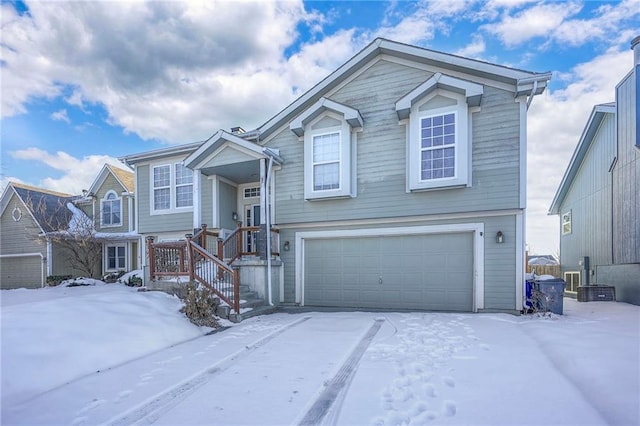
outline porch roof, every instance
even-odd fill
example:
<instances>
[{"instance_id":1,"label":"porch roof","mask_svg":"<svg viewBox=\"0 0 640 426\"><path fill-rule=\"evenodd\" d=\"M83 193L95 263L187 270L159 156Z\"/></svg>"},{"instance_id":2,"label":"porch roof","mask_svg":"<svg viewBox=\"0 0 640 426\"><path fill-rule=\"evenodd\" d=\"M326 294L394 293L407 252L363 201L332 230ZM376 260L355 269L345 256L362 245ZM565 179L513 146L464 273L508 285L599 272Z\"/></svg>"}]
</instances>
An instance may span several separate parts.
<instances>
[{"instance_id":1,"label":"porch roof","mask_svg":"<svg viewBox=\"0 0 640 426\"><path fill-rule=\"evenodd\" d=\"M258 160L272 157L275 164L280 165L283 161L279 156L277 150L266 148L223 130L219 131L207 140L195 151L188 156L184 161L185 166L195 170L199 170L206 175L218 174L239 183L247 182L258 179L260 168Z\"/></svg>"}]
</instances>

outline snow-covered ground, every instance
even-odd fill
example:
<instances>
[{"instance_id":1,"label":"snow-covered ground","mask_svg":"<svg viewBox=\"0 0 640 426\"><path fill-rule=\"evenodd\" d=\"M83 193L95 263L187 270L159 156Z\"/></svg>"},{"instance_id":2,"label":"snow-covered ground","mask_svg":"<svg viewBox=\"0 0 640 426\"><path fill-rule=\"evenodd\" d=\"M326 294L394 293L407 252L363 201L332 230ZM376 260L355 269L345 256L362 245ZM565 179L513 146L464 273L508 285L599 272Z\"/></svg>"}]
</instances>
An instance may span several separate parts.
<instances>
[{"instance_id":1,"label":"snow-covered ground","mask_svg":"<svg viewBox=\"0 0 640 426\"><path fill-rule=\"evenodd\" d=\"M565 298L563 316L514 316L503 314L321 312L281 313L253 318L214 333L190 324L179 311L181 304L177 298L158 292L140 292L120 284L102 285L1 291L2 361L1 394L1 424L93 425L98 424L278 424L402 425L429 424L578 425L601 424L636 425L640 424L640 307L616 302L581 303Z\"/></svg>"}]
</instances>

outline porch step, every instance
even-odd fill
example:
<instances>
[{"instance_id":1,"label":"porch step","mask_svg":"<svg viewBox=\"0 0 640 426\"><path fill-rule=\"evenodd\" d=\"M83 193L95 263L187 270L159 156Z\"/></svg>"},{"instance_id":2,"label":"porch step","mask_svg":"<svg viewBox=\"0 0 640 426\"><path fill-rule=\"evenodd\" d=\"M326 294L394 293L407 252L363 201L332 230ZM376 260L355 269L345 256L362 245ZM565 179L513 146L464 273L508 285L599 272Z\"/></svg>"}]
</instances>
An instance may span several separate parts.
<instances>
[{"instance_id":1,"label":"porch step","mask_svg":"<svg viewBox=\"0 0 640 426\"><path fill-rule=\"evenodd\" d=\"M239 314L230 314L228 319L233 322L238 323L249 318L261 315L265 315L273 313L277 311L278 307L276 306L267 306L269 305L263 305L256 307L249 311L242 312Z\"/></svg>"}]
</instances>

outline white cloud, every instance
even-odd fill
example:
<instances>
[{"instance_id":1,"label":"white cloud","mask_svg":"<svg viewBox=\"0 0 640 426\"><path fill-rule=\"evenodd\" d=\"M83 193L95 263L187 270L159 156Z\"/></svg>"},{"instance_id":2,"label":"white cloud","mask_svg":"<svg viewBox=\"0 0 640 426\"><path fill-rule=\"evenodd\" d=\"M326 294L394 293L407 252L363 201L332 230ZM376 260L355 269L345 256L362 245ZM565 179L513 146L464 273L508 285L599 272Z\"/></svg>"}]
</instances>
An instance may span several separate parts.
<instances>
[{"instance_id":1,"label":"white cloud","mask_svg":"<svg viewBox=\"0 0 640 426\"><path fill-rule=\"evenodd\" d=\"M529 112L528 133L528 216L533 219L528 222L528 232L527 241L534 250L554 254L558 246L558 217L545 217L554 195L589 116L594 105L614 101L615 97L615 87L632 67L632 55L630 50L611 49L589 61L578 65L562 76L569 81L565 88L547 92L535 99ZM550 233L550 228L556 232Z\"/></svg>"},{"instance_id":2,"label":"white cloud","mask_svg":"<svg viewBox=\"0 0 640 426\"><path fill-rule=\"evenodd\" d=\"M67 111L66 109L63 109L56 111L49 116L55 121L63 121L69 124L70 124L70 120L68 116Z\"/></svg>"},{"instance_id":3,"label":"white cloud","mask_svg":"<svg viewBox=\"0 0 640 426\"><path fill-rule=\"evenodd\" d=\"M91 184L105 163L111 164L117 167L126 169L126 167L115 158L105 155L91 155L80 158L76 158L65 152L59 151L55 153L50 153L44 150L32 147L9 153L14 158L20 160L28 160L34 163L44 165L62 173L62 177L56 178L48 177L38 182L30 182L29 184L47 189L65 193L76 194L80 194L83 189L88 189Z\"/></svg>"},{"instance_id":4,"label":"white cloud","mask_svg":"<svg viewBox=\"0 0 640 426\"><path fill-rule=\"evenodd\" d=\"M80 106L86 102L101 103L109 113L109 122L147 139L154 138L171 142L181 142L202 139L232 121L245 127L258 126L273 111L292 100L293 94L283 72L285 65L284 50L294 42L298 23L312 21L315 17L306 14L301 2L251 2L240 7L236 2L29 2L29 15L18 16L10 5L3 4L3 33L2 58L5 62L2 83L2 115L6 117L25 112L25 106L31 98L59 96L63 87L73 87L75 92L65 100L70 104ZM231 121L229 101L242 113ZM228 94L241 91L251 94L247 97L230 99ZM278 105L266 103L278 98Z\"/></svg>"},{"instance_id":5,"label":"white cloud","mask_svg":"<svg viewBox=\"0 0 640 426\"><path fill-rule=\"evenodd\" d=\"M480 34L476 34L472 36L472 40L469 44L455 52L456 55L473 58L479 59L486 50L486 45L484 39Z\"/></svg>"},{"instance_id":6,"label":"white cloud","mask_svg":"<svg viewBox=\"0 0 640 426\"><path fill-rule=\"evenodd\" d=\"M574 2L561 2L557 3L541 4L520 11L513 16L505 13L501 21L497 23L484 25L483 29L489 33L498 37L506 46L511 47L518 45L535 37L546 37L561 25L565 19L577 13L581 10L581 5Z\"/></svg>"}]
</instances>

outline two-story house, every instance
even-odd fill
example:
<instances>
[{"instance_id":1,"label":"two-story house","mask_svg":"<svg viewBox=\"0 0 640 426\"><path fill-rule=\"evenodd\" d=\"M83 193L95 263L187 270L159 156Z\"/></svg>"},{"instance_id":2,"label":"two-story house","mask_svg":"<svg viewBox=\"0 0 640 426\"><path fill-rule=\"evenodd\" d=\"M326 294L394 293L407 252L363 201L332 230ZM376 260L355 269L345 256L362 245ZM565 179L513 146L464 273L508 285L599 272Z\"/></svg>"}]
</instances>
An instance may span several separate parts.
<instances>
[{"instance_id":1,"label":"two-story house","mask_svg":"<svg viewBox=\"0 0 640 426\"><path fill-rule=\"evenodd\" d=\"M632 69L615 88L615 102L595 106L592 111L549 209L549 214L558 215L560 220L560 256L561 270L567 284L567 292L576 294L580 291L579 287L596 284L614 286L617 300L640 305L640 161L640 129L637 124L640 105L640 36L631 41L634 52L634 63Z\"/></svg>"},{"instance_id":2,"label":"two-story house","mask_svg":"<svg viewBox=\"0 0 640 426\"><path fill-rule=\"evenodd\" d=\"M134 205L134 174L121 168L104 165L89 189L80 197L12 182L5 189L1 198L0 221L0 288L36 288L45 286L48 276L81 276L92 275L96 278L112 272L128 271L138 268L140 264L140 236L135 232Z\"/></svg>"},{"instance_id":3,"label":"two-story house","mask_svg":"<svg viewBox=\"0 0 640 426\"><path fill-rule=\"evenodd\" d=\"M94 236L102 246L102 275L115 272L136 270L140 264L140 238L135 229L135 193L134 173L125 169L105 164L98 174L89 188L75 204L82 209L87 216L93 218L92 225L95 231Z\"/></svg>"},{"instance_id":4,"label":"two-story house","mask_svg":"<svg viewBox=\"0 0 640 426\"><path fill-rule=\"evenodd\" d=\"M176 240L205 224L224 238L239 228L279 229L279 238L266 239L277 258L266 257L266 266L256 291L275 304L339 307L441 310L469 312L488 311L520 311L524 297L527 110L534 96L543 93L551 74L519 70L377 38L360 52L256 130L219 131L206 141L126 156L120 159L135 168L138 232L159 241ZM267 232L244 233L242 253L253 252L252 244L263 245Z\"/></svg>"}]
</instances>

